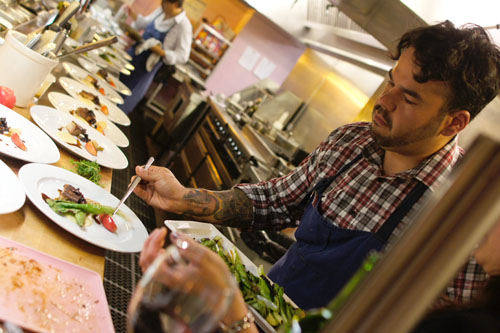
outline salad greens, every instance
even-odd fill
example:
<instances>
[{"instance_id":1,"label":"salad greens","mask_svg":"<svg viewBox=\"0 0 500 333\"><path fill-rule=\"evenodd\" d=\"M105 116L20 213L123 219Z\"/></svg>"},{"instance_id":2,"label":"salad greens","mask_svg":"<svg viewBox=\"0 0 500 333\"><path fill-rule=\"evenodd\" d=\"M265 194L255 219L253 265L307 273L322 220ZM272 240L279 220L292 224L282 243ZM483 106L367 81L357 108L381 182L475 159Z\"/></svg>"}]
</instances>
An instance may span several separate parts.
<instances>
[{"instance_id":1,"label":"salad greens","mask_svg":"<svg viewBox=\"0 0 500 333\"><path fill-rule=\"evenodd\" d=\"M82 176L88 179L98 185L100 185L101 175L100 173L101 169L99 165L95 162L87 160L81 160L79 161L71 160L71 163L75 165L77 173Z\"/></svg>"},{"instance_id":2,"label":"salad greens","mask_svg":"<svg viewBox=\"0 0 500 333\"><path fill-rule=\"evenodd\" d=\"M285 300L283 296L284 292L282 287L277 284L271 284L269 280L264 275L262 267L259 268L259 276L256 276L252 273L248 271L242 263L237 251L235 250L228 252L224 250L221 237L216 237L212 239L206 238L201 239L200 243L206 246L218 254L226 263L237 281L244 298L245 302L257 310L268 323L275 327L288 323L294 315L301 315L303 310L295 308Z\"/></svg>"},{"instance_id":3,"label":"salad greens","mask_svg":"<svg viewBox=\"0 0 500 333\"><path fill-rule=\"evenodd\" d=\"M81 227L85 226L85 222L87 215L106 214L112 215L115 208L98 204L81 204L69 201L61 200L56 200L47 198L46 201L50 208L60 215L73 215L75 219L77 224Z\"/></svg>"}]
</instances>

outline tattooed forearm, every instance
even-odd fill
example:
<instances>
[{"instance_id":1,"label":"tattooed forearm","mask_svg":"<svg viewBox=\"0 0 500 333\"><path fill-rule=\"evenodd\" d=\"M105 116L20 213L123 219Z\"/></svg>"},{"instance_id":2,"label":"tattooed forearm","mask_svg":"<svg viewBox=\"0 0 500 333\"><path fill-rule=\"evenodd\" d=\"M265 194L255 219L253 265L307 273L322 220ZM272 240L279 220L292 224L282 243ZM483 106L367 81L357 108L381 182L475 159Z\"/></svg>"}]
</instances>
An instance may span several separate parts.
<instances>
[{"instance_id":1,"label":"tattooed forearm","mask_svg":"<svg viewBox=\"0 0 500 333\"><path fill-rule=\"evenodd\" d=\"M214 192L201 189L192 189L183 197L189 208L182 214L188 217L200 220L212 222L234 227L242 227L247 226L252 219L252 202L241 190L235 189Z\"/></svg>"}]
</instances>

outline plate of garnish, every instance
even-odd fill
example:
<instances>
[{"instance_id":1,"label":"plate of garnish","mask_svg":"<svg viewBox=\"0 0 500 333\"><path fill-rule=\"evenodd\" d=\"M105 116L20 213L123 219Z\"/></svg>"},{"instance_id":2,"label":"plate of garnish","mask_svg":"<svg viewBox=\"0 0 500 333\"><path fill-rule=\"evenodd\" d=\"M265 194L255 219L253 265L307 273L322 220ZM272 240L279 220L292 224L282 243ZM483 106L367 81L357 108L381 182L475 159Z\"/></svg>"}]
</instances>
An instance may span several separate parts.
<instances>
[{"instance_id":1,"label":"plate of garnish","mask_svg":"<svg viewBox=\"0 0 500 333\"><path fill-rule=\"evenodd\" d=\"M74 117L69 114L47 106L36 105L30 108L31 115L36 124L42 129L55 141L66 149L81 157L95 162L102 166L114 169L125 169L128 165L128 160L124 154L111 140L100 133L97 130L82 122L76 122Z\"/></svg>"},{"instance_id":2,"label":"plate of garnish","mask_svg":"<svg viewBox=\"0 0 500 333\"><path fill-rule=\"evenodd\" d=\"M56 163L60 158L59 150L51 138L38 127L30 121L16 112L0 104L0 153L22 160L30 162L49 163Z\"/></svg>"},{"instance_id":3,"label":"plate of garnish","mask_svg":"<svg viewBox=\"0 0 500 333\"><path fill-rule=\"evenodd\" d=\"M112 74L107 70L98 66L82 57L78 57L77 60L80 65L87 71L100 77L103 79L115 89L123 95L129 96L131 95L131 91L124 83L120 81L118 77Z\"/></svg>"},{"instance_id":4,"label":"plate of garnish","mask_svg":"<svg viewBox=\"0 0 500 333\"><path fill-rule=\"evenodd\" d=\"M55 108L59 110L70 114L92 127L108 138L119 147L126 147L129 145L129 141L125 134L121 130L121 129L106 117L106 116L99 112L91 110L85 103L65 94L57 92L52 92L48 94L48 99Z\"/></svg>"},{"instance_id":5,"label":"plate of garnish","mask_svg":"<svg viewBox=\"0 0 500 333\"><path fill-rule=\"evenodd\" d=\"M95 111L100 112L108 117L108 119L118 124L126 126L130 125L131 122L129 118L117 105L101 95L100 93L93 88L86 85L78 81L68 77L60 77L59 82L66 92L76 99L83 102L88 107Z\"/></svg>"},{"instance_id":6,"label":"plate of garnish","mask_svg":"<svg viewBox=\"0 0 500 333\"><path fill-rule=\"evenodd\" d=\"M133 211L125 205L122 205L119 211L113 215L114 209L119 202L117 198L103 188L71 171L54 166L35 163L23 165L19 172L19 179L22 184L28 198L46 216L61 227L74 235L88 242L100 247L119 252L140 252L148 235L143 224Z\"/></svg>"},{"instance_id":7,"label":"plate of garnish","mask_svg":"<svg viewBox=\"0 0 500 333\"><path fill-rule=\"evenodd\" d=\"M118 104L122 104L124 101L117 91L106 81L100 77L87 71L79 66L73 64L68 62L63 62L62 65L65 70L70 76L79 81L96 90L101 94L99 95L107 98L111 101Z\"/></svg>"}]
</instances>

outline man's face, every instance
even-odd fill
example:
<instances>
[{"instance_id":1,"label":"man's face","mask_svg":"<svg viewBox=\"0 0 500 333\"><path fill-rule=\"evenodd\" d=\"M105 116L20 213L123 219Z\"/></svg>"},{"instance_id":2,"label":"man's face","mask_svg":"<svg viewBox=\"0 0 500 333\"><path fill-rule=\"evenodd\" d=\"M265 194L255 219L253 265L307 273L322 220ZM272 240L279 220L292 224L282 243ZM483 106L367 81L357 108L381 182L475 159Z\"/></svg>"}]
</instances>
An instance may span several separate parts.
<instances>
[{"instance_id":1,"label":"man's face","mask_svg":"<svg viewBox=\"0 0 500 333\"><path fill-rule=\"evenodd\" d=\"M444 82L430 81L423 83L418 83L414 78L414 73L419 73L420 69L413 61L414 48L409 48L402 53L400 58L389 74L389 82L381 95L377 100L372 116L371 132L374 139L381 147L387 150L410 154L416 151L421 152L436 146L443 124L445 113L441 111L446 103L450 90Z\"/></svg>"}]
</instances>

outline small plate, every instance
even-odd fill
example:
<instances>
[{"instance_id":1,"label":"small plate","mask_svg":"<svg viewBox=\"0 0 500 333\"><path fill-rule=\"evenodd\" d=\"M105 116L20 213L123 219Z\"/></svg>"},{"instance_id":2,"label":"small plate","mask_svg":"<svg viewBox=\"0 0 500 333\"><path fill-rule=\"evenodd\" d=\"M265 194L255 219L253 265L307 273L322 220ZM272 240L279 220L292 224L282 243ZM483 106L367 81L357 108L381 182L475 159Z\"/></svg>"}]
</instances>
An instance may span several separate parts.
<instances>
[{"instance_id":1,"label":"small plate","mask_svg":"<svg viewBox=\"0 0 500 333\"><path fill-rule=\"evenodd\" d=\"M49 255L14 241L0 237L0 250L4 255L0 260L2 267L4 280L0 279L0 321L9 321L32 332L115 332L101 276L95 272ZM13 287L14 278L21 283Z\"/></svg>"},{"instance_id":2,"label":"small plate","mask_svg":"<svg viewBox=\"0 0 500 333\"><path fill-rule=\"evenodd\" d=\"M16 112L0 104L0 118L6 118L9 127L21 130L20 136L28 150L24 151L17 147L12 141L10 137L0 134L0 153L22 160L30 162L49 163L54 163L60 160L60 155L59 150L53 141L38 127L30 121Z\"/></svg>"},{"instance_id":3,"label":"small plate","mask_svg":"<svg viewBox=\"0 0 500 333\"><path fill-rule=\"evenodd\" d=\"M91 161L94 161L102 166L114 169L125 169L128 165L128 160L121 150L109 139L90 126L82 122L78 124L85 129L90 139L98 142L98 143L104 150L97 152L97 156L94 156L87 151L82 143L81 147L69 144L59 137L60 129L65 127L69 123L76 119L69 114L50 107L37 105L30 108L30 112L33 119L51 138L68 150L81 157Z\"/></svg>"},{"instance_id":4,"label":"small plate","mask_svg":"<svg viewBox=\"0 0 500 333\"><path fill-rule=\"evenodd\" d=\"M112 74L107 71L109 76L111 80L116 86L116 90L123 95L128 96L132 94L131 90L122 82L119 79L119 78ZM78 57L77 61L78 61L81 66L87 71L96 75L101 68L101 67L98 66L89 61L82 57ZM107 81L107 82L111 85L111 81Z\"/></svg>"},{"instance_id":5,"label":"small plate","mask_svg":"<svg viewBox=\"0 0 500 333\"><path fill-rule=\"evenodd\" d=\"M58 197L58 190L63 188L64 184L69 184L79 189L84 196L103 205L116 207L120 200L101 187L82 177L77 174L65 169L50 165L32 163L22 166L19 172L19 178L29 199L41 212L58 225L72 234L94 245L114 251L132 253L141 251L148 234L143 224L133 211L124 204L120 209L126 219L116 213L113 218L117 226L117 231L112 233L96 222L85 228L79 227L75 222L54 212L42 198L42 192L52 198Z\"/></svg>"},{"instance_id":6,"label":"small plate","mask_svg":"<svg viewBox=\"0 0 500 333\"><path fill-rule=\"evenodd\" d=\"M100 103L108 108L109 114L105 115L101 110L99 106L88 100L80 96L79 93L82 91L86 91L98 97L100 93L86 85L68 77L60 77L59 82L61 85L71 96L87 105L90 108L101 113L106 116L110 120L120 125L129 126L131 122L128 116L120 109L115 104L103 97L99 97Z\"/></svg>"},{"instance_id":7,"label":"small plate","mask_svg":"<svg viewBox=\"0 0 500 333\"><path fill-rule=\"evenodd\" d=\"M0 214L6 214L11 213L18 210L24 205L25 199L25 194L18 179L16 175L4 162L0 160L0 177L2 184L0 187Z\"/></svg>"},{"instance_id":8,"label":"small plate","mask_svg":"<svg viewBox=\"0 0 500 333\"><path fill-rule=\"evenodd\" d=\"M112 122L103 114L99 112L95 112L97 123L104 123L104 135L110 139L115 144L120 147L125 147L129 146L129 141L125 134ZM65 94L56 92L52 92L48 94L48 98L52 105L57 109L66 113L70 114L70 111L75 110L80 107L89 108L85 103ZM74 117L80 121L85 121L79 117Z\"/></svg>"},{"instance_id":9,"label":"small plate","mask_svg":"<svg viewBox=\"0 0 500 333\"><path fill-rule=\"evenodd\" d=\"M100 77L87 71L80 67L71 63L67 62L63 62L62 65L65 70L70 76L91 88L95 88L93 85L83 80L88 76L89 76L96 80L98 87L103 88L104 94L100 93L99 97L103 95L111 101L118 104L123 104L124 100L113 87Z\"/></svg>"}]
</instances>

